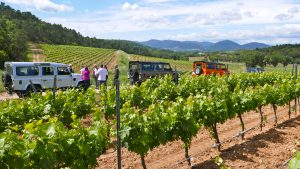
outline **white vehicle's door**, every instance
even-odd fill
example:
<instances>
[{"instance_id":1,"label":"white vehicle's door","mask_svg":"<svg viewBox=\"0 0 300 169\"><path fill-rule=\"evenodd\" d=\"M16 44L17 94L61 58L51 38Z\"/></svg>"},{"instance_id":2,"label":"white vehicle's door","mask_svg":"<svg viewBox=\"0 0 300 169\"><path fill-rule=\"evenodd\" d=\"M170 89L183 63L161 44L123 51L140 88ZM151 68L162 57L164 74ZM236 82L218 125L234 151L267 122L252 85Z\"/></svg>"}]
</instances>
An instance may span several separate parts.
<instances>
[{"instance_id":1,"label":"white vehicle's door","mask_svg":"<svg viewBox=\"0 0 300 169\"><path fill-rule=\"evenodd\" d=\"M71 73L69 71L68 67L57 67L57 86L58 88L69 87L71 86L72 82L71 83L72 78Z\"/></svg>"},{"instance_id":2,"label":"white vehicle's door","mask_svg":"<svg viewBox=\"0 0 300 169\"><path fill-rule=\"evenodd\" d=\"M41 77L42 81L41 84L44 89L46 89L53 88L54 80L54 67L50 66L43 66L42 69L42 79Z\"/></svg>"}]
</instances>

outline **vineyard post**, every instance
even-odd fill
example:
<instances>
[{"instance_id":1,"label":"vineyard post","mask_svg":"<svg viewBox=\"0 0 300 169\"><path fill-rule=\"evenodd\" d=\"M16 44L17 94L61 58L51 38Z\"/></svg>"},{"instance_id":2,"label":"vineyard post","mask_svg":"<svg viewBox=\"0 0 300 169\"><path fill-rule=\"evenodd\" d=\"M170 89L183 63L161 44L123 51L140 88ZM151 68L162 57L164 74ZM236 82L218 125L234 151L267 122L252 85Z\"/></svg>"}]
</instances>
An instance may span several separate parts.
<instances>
[{"instance_id":1,"label":"vineyard post","mask_svg":"<svg viewBox=\"0 0 300 169\"><path fill-rule=\"evenodd\" d=\"M297 79L298 73L298 65L296 62L295 67L295 79ZM297 99L296 97L294 101L295 103L295 114L297 114Z\"/></svg>"},{"instance_id":2,"label":"vineyard post","mask_svg":"<svg viewBox=\"0 0 300 169\"><path fill-rule=\"evenodd\" d=\"M226 68L227 72L229 72L229 71L228 68L229 70L229 65L227 64L226 63ZM227 73L226 80L226 82L228 82L229 74L230 73Z\"/></svg>"},{"instance_id":3,"label":"vineyard post","mask_svg":"<svg viewBox=\"0 0 300 169\"><path fill-rule=\"evenodd\" d=\"M119 83L119 79L115 79L116 93L116 108L117 124L117 157L118 165L118 169L121 169L121 147L120 130L120 98Z\"/></svg>"},{"instance_id":4,"label":"vineyard post","mask_svg":"<svg viewBox=\"0 0 300 169\"><path fill-rule=\"evenodd\" d=\"M294 76L294 70L295 64L293 64L292 71L292 76Z\"/></svg>"},{"instance_id":5,"label":"vineyard post","mask_svg":"<svg viewBox=\"0 0 300 169\"><path fill-rule=\"evenodd\" d=\"M52 100L53 98L53 104L55 104L55 99L56 89L57 83L56 85L57 81L57 77L58 76L54 75L53 87L52 91L53 93L52 98L53 96Z\"/></svg>"},{"instance_id":6,"label":"vineyard post","mask_svg":"<svg viewBox=\"0 0 300 169\"><path fill-rule=\"evenodd\" d=\"M295 67L295 76L297 80L298 72L298 64L296 64Z\"/></svg>"},{"instance_id":7,"label":"vineyard post","mask_svg":"<svg viewBox=\"0 0 300 169\"><path fill-rule=\"evenodd\" d=\"M260 115L260 131L262 131L264 119L263 116L262 108L261 104L258 108Z\"/></svg>"},{"instance_id":8,"label":"vineyard post","mask_svg":"<svg viewBox=\"0 0 300 169\"><path fill-rule=\"evenodd\" d=\"M33 89L34 93L36 93L36 89L34 85L33 84L32 80L29 80L31 88Z\"/></svg>"},{"instance_id":9,"label":"vineyard post","mask_svg":"<svg viewBox=\"0 0 300 169\"><path fill-rule=\"evenodd\" d=\"M296 80L298 77L298 65L296 62L294 67L293 65L293 69L295 70L295 76L294 76ZM295 114L297 114L297 98L295 98ZM294 71L293 70L293 72L294 72Z\"/></svg>"}]
</instances>

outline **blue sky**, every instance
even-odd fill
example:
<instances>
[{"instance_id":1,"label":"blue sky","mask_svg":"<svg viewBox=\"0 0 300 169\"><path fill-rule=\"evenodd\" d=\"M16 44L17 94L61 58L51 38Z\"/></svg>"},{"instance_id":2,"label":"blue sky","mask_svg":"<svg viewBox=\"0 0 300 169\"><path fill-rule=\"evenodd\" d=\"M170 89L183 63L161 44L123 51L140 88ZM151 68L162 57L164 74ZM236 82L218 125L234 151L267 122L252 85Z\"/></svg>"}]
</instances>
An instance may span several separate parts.
<instances>
[{"instance_id":1,"label":"blue sky","mask_svg":"<svg viewBox=\"0 0 300 169\"><path fill-rule=\"evenodd\" d=\"M23 11L29 11L46 22L61 24L66 27L74 29L83 35L93 37L108 39L121 39L137 41L143 41L151 39L158 39L163 40L167 39L185 41L183 40L204 41L209 41L214 42L227 39L235 41L242 44L255 41L271 44L300 43L300 0L198 0L104 0L65 0L61 1L57 0L0 0L16 9Z\"/></svg>"}]
</instances>

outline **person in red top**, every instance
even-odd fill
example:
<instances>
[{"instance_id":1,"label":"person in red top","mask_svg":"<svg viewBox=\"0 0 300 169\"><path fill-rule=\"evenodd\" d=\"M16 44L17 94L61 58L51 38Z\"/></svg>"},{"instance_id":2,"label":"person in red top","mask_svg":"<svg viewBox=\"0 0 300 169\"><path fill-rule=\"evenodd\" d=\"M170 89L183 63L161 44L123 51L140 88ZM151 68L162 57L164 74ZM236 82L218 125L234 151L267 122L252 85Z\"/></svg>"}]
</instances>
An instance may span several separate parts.
<instances>
[{"instance_id":1,"label":"person in red top","mask_svg":"<svg viewBox=\"0 0 300 169\"><path fill-rule=\"evenodd\" d=\"M87 66L85 66L84 70L82 72L82 78L84 85L84 89L87 90L89 88L90 84L90 72Z\"/></svg>"}]
</instances>

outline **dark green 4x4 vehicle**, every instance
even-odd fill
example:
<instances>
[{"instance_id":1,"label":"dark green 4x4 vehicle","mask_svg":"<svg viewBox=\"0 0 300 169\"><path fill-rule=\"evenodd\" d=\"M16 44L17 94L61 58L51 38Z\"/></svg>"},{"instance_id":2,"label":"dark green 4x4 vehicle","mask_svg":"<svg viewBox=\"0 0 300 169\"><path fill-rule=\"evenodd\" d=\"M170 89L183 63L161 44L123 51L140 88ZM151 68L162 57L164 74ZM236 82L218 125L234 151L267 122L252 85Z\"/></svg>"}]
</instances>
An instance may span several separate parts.
<instances>
[{"instance_id":1,"label":"dark green 4x4 vehicle","mask_svg":"<svg viewBox=\"0 0 300 169\"><path fill-rule=\"evenodd\" d=\"M178 81L178 76L179 72L178 71L174 71L169 63L163 62L152 62L134 61L130 61L129 64L128 78L130 79L130 83L132 84L137 83L139 84L149 78L158 77L156 76L172 75L174 79L174 82L177 83Z\"/></svg>"}]
</instances>

